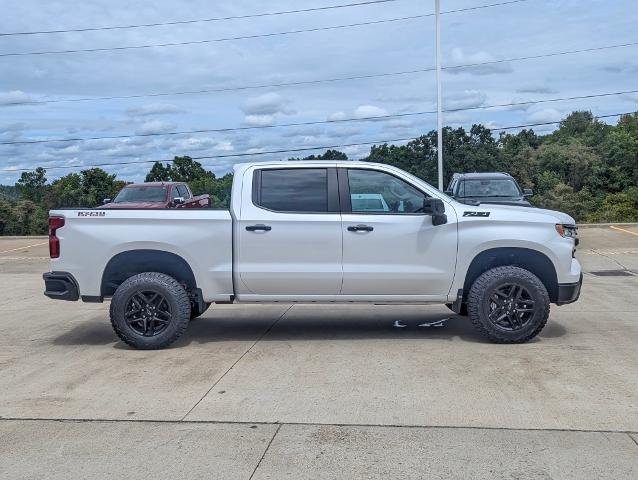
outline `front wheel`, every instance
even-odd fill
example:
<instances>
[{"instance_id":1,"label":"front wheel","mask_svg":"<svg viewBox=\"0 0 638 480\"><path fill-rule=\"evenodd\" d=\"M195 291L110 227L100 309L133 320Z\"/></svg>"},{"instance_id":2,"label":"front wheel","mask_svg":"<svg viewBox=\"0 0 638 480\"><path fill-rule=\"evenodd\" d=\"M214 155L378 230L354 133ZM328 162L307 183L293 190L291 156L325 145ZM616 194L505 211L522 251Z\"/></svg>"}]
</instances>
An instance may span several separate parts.
<instances>
[{"instance_id":1,"label":"front wheel","mask_svg":"<svg viewBox=\"0 0 638 480\"><path fill-rule=\"evenodd\" d=\"M543 283L532 273L522 268L511 266L495 267L485 272L475 280L468 295L467 304L470 319L479 332L492 341L498 343L524 343L538 335L545 325L549 316L550 304L549 296Z\"/></svg>"},{"instance_id":2,"label":"front wheel","mask_svg":"<svg viewBox=\"0 0 638 480\"><path fill-rule=\"evenodd\" d=\"M173 278L165 274L154 272L146 272L130 277L119 286L113 296L110 308L111 323L115 332L125 343L139 349L160 349L169 346L182 335L189 323L191 312L189 296L183 286Z\"/></svg>"}]
</instances>

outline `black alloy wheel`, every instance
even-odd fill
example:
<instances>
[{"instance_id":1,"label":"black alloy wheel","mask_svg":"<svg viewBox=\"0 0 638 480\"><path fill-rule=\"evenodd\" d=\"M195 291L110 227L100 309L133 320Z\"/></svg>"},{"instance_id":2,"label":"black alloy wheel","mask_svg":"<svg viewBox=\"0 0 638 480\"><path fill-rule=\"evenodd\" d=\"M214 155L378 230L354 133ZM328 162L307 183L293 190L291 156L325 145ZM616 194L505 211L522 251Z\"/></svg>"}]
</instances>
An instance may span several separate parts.
<instances>
[{"instance_id":1,"label":"black alloy wheel","mask_svg":"<svg viewBox=\"0 0 638 480\"><path fill-rule=\"evenodd\" d=\"M522 329L527 326L534 316L535 308L535 302L530 293L524 286L516 283L506 283L495 288L490 296L488 308L489 308L488 318L492 324L498 328L510 331L514 331Z\"/></svg>"},{"instance_id":2,"label":"black alloy wheel","mask_svg":"<svg viewBox=\"0 0 638 480\"><path fill-rule=\"evenodd\" d=\"M126 322L134 332L142 336L151 337L161 334L171 322L173 315L170 304L167 300L160 292L153 290L146 290L136 292L130 297L126 305L126 310L125 314Z\"/></svg>"}]
</instances>

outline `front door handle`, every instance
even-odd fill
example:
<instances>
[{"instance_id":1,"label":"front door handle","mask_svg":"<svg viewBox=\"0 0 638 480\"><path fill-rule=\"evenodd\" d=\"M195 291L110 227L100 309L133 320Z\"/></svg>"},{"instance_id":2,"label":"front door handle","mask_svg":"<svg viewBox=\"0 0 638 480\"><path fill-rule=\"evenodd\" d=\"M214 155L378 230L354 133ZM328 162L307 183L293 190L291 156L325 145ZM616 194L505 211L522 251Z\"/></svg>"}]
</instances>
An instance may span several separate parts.
<instances>
[{"instance_id":1,"label":"front door handle","mask_svg":"<svg viewBox=\"0 0 638 480\"><path fill-rule=\"evenodd\" d=\"M348 226L347 229L349 231L356 232L360 231L364 231L368 232L373 231L373 227L368 225L364 225L360 224L361 225L352 226Z\"/></svg>"},{"instance_id":2,"label":"front door handle","mask_svg":"<svg viewBox=\"0 0 638 480\"><path fill-rule=\"evenodd\" d=\"M246 230L249 231L269 231L273 228L272 227L267 225L261 224L258 224L250 226L246 226Z\"/></svg>"}]
</instances>

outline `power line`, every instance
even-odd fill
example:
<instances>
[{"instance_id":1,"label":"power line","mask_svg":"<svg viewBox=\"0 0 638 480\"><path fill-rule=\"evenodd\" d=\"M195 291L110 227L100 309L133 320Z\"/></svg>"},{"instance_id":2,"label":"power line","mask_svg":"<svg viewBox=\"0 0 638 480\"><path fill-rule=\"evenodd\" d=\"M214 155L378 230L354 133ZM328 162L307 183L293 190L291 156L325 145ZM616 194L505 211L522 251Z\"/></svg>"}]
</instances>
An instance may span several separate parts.
<instances>
[{"instance_id":1,"label":"power line","mask_svg":"<svg viewBox=\"0 0 638 480\"><path fill-rule=\"evenodd\" d=\"M435 109L431 111L409 112L404 113L342 119L295 122L281 124L232 127L209 129L188 130L169 132L103 136L53 139L12 141L0 142L0 145L24 145L60 142L73 142L95 140L107 140L144 137L169 136L187 134L214 133L221 133L235 131L307 126L323 124L335 124L351 122L378 121L396 118L433 114L437 113ZM515 102L448 109L442 110L447 113L454 112L507 107L583 99L638 93L637 89L628 91L608 92L599 94L595 94L528 101Z\"/></svg>"},{"instance_id":2,"label":"power line","mask_svg":"<svg viewBox=\"0 0 638 480\"><path fill-rule=\"evenodd\" d=\"M162 22L139 24L96 27L75 28L65 29L15 32L8 32L0 33L0 36L17 36L47 34L69 33L112 30L168 26L202 23L273 16L294 14L321 11L353 7L394 2L399 0L371 0L360 2L334 5L310 8L251 14L209 18L184 20Z\"/></svg>"},{"instance_id":3,"label":"power line","mask_svg":"<svg viewBox=\"0 0 638 480\"><path fill-rule=\"evenodd\" d=\"M528 56L516 57L509 59L480 62L470 64L454 66L443 67L443 69L468 68L471 67L486 65L502 63L510 61L516 61L536 59L551 57L561 56L580 53L584 53L604 50L618 48L634 46L638 45L638 42L628 42L630 43L617 44L573 50L569 50L558 52Z\"/></svg>"},{"instance_id":4,"label":"power line","mask_svg":"<svg viewBox=\"0 0 638 480\"><path fill-rule=\"evenodd\" d=\"M119 51L135 49L141 49L203 44L278 36L348 28L380 24L432 17L433 13L423 14L347 24L277 32L211 39L179 42L173 42L154 44L134 45L115 47L106 47L82 49L55 50L49 51L23 52L0 53L0 57L7 57L41 55L81 53L94 53L108 51ZM513 0L511 1L459 9L442 12L442 14L456 13L524 2L530 0Z\"/></svg>"},{"instance_id":5,"label":"power line","mask_svg":"<svg viewBox=\"0 0 638 480\"><path fill-rule=\"evenodd\" d=\"M302 152L358 146L373 145L415 140L415 137L372 141L344 144L328 145L288 149L274 150L259 152L244 152L232 154L227 154L207 156L188 156L194 160L214 159L229 158L237 158L249 156L257 156L273 154ZM57 165L44 167L46 170L65 169L90 168L108 166L116 166L162 162L173 162L175 159L157 159L155 160L139 160L124 162L117 162L81 165ZM551 122L543 122L493 128L489 128L490 131L504 131L514 129L558 124L562 121L553 121ZM593 119L599 119L615 117L634 114L638 113L638 111L627 112L612 114L594 116ZM22 168L24 169L0 169L0 172L8 172L15 173L34 170L32 169Z\"/></svg>"},{"instance_id":6,"label":"power line","mask_svg":"<svg viewBox=\"0 0 638 480\"><path fill-rule=\"evenodd\" d=\"M151 97L174 96L214 93L255 89L277 88L356 80L407 75L435 71L433 67L412 70L340 77L300 81L226 87L188 91L170 92L163 92L114 96L57 99L26 102L5 103L4 106L21 105L27 105L68 102L102 101ZM552 57L625 47L638 46L638 42L627 43L601 46L582 49L561 51L522 57L513 57L504 59L447 66L443 66L442 70L450 70L466 68L472 68L487 65Z\"/></svg>"},{"instance_id":7,"label":"power line","mask_svg":"<svg viewBox=\"0 0 638 480\"><path fill-rule=\"evenodd\" d=\"M103 101L108 100L130 99L150 97L173 96L214 93L255 89L276 88L305 85L373 78L404 75L433 71L433 68L427 68L404 71L361 75L323 79L276 83L226 87L188 91L170 92L161 92L153 93L116 96L73 98L58 99L26 102L5 103L2 105L26 105L69 102Z\"/></svg>"}]
</instances>

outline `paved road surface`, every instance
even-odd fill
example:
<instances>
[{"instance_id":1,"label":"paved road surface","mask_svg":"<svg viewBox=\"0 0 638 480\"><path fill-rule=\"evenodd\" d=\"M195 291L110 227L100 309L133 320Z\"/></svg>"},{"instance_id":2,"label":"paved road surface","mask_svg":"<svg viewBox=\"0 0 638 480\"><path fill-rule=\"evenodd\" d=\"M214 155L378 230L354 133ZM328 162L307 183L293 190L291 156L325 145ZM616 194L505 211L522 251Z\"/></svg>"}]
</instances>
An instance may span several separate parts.
<instances>
[{"instance_id":1,"label":"paved road surface","mask_svg":"<svg viewBox=\"0 0 638 480\"><path fill-rule=\"evenodd\" d=\"M230 479L405 478L471 478L638 479L638 277L628 272L638 271L638 227L581 229L580 258L587 272L580 302L552 310L550 321L538 339L526 345L491 345L475 334L464 318L452 315L445 307L341 306L218 306L195 321L174 348L163 351L134 351L115 339L108 322L107 305L51 301L42 296L41 273L47 269L46 238L0 239L0 463L4 478L226 478ZM450 317L444 326L425 328L418 325ZM591 272L612 270L613 276L598 276ZM394 329L396 319L408 327Z\"/></svg>"}]
</instances>

